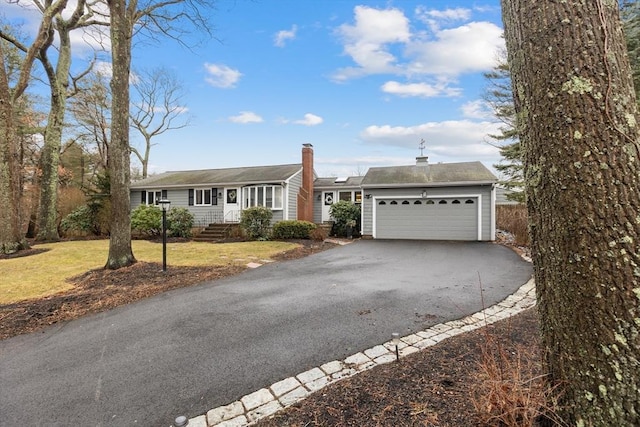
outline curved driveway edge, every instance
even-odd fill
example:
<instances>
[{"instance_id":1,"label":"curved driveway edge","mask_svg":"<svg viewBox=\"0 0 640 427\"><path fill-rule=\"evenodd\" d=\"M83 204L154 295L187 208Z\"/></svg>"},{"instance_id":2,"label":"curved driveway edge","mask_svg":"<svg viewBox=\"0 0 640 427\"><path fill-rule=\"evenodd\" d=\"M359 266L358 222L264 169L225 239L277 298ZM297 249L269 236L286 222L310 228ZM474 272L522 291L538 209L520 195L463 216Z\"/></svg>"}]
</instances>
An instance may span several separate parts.
<instances>
[{"instance_id":1,"label":"curved driveway edge","mask_svg":"<svg viewBox=\"0 0 640 427\"><path fill-rule=\"evenodd\" d=\"M352 355L340 361L332 361L299 374L282 380L245 396L230 404L212 409L204 414L189 420L188 427L243 427L254 423L303 400L312 393L340 380L350 377L379 365L388 363L396 360L395 346L390 340L382 344ZM426 348L430 347L448 338L483 327L515 315L536 305L534 278L532 278L514 293L498 303L474 314L460 319L438 324L419 332L402 337L398 346L398 356L402 358Z\"/></svg>"}]
</instances>

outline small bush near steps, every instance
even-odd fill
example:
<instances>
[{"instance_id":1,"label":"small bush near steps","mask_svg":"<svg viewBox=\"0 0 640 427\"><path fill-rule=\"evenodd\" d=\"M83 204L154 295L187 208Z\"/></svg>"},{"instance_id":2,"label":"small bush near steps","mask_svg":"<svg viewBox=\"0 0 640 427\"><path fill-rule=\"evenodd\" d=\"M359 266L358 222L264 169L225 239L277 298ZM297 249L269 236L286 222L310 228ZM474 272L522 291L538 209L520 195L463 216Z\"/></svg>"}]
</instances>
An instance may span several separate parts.
<instances>
[{"instance_id":1,"label":"small bush near steps","mask_svg":"<svg viewBox=\"0 0 640 427\"><path fill-rule=\"evenodd\" d=\"M272 233L272 237L275 239L309 239L312 231L316 229L317 226L313 223L307 221L293 220L285 220L277 223L273 226Z\"/></svg>"},{"instance_id":2,"label":"small bush near steps","mask_svg":"<svg viewBox=\"0 0 640 427\"><path fill-rule=\"evenodd\" d=\"M256 240L267 240L269 237L271 222L273 216L273 212L269 209L264 207L255 207L246 209L241 212L240 225L244 231L248 238Z\"/></svg>"}]
</instances>

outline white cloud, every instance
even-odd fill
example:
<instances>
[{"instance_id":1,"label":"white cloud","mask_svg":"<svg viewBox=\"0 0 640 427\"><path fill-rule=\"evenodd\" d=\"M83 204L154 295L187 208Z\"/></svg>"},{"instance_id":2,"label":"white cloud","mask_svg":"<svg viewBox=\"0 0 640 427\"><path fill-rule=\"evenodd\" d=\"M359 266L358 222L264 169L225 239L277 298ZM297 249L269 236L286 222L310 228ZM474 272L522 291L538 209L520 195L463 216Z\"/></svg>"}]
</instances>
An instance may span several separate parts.
<instances>
[{"instance_id":1,"label":"white cloud","mask_svg":"<svg viewBox=\"0 0 640 427\"><path fill-rule=\"evenodd\" d=\"M456 21L468 21L471 17L471 10L466 8L444 9L446 10L428 9L423 6L418 6L415 11L416 17L421 21L427 24L433 32L438 31L442 25L449 24Z\"/></svg>"},{"instance_id":2,"label":"white cloud","mask_svg":"<svg viewBox=\"0 0 640 427\"><path fill-rule=\"evenodd\" d=\"M255 113L250 111L241 111L239 115L229 117L228 121L235 123L245 124L252 123L261 123L265 120L262 117Z\"/></svg>"},{"instance_id":3,"label":"white cloud","mask_svg":"<svg viewBox=\"0 0 640 427\"><path fill-rule=\"evenodd\" d=\"M95 73L105 77L109 77L109 79L112 75L112 64L109 62L101 61L97 61L94 65L93 69ZM133 73L131 73L131 75L130 79L131 79L135 78Z\"/></svg>"},{"instance_id":4,"label":"white cloud","mask_svg":"<svg viewBox=\"0 0 640 427\"><path fill-rule=\"evenodd\" d=\"M472 10L463 8L441 10L421 8L416 9L416 18L413 23L398 9L376 9L364 6L357 6L354 10L355 24L344 24L338 28L337 33L344 45L344 52L354 61L354 66L346 67L337 70L332 77L336 82L373 74L385 74L411 78L415 82L388 86L389 91L405 97L417 92L427 97L430 91L438 87L426 81L417 81L429 77L434 78L439 82L444 80L453 81L461 74L489 70L495 65L496 52L504 46L501 28L490 22L469 22L461 24L472 19ZM459 95L459 90L448 93L441 93L450 96ZM450 28L441 29L444 25Z\"/></svg>"},{"instance_id":5,"label":"white cloud","mask_svg":"<svg viewBox=\"0 0 640 427\"><path fill-rule=\"evenodd\" d=\"M415 83L403 84L396 81L388 81L382 85L381 90L386 93L393 94L402 97L420 97L424 98L440 96L456 96L460 95L462 90L459 88L450 87L445 83L432 84L424 83Z\"/></svg>"},{"instance_id":6,"label":"white cloud","mask_svg":"<svg viewBox=\"0 0 640 427\"><path fill-rule=\"evenodd\" d=\"M462 105L461 111L464 117L472 119L492 120L496 118L491 108L486 101L479 99L480 100L470 101Z\"/></svg>"},{"instance_id":7,"label":"white cloud","mask_svg":"<svg viewBox=\"0 0 640 427\"><path fill-rule=\"evenodd\" d=\"M384 125L380 126L374 125L365 128L360 135L361 139L366 143L415 149L416 155L421 138L426 141L426 147L425 154L437 161L453 161L492 160L499 158L499 150L486 142L487 134L498 132L499 123L488 121L451 120L439 122L430 122L409 127Z\"/></svg>"},{"instance_id":8,"label":"white cloud","mask_svg":"<svg viewBox=\"0 0 640 427\"><path fill-rule=\"evenodd\" d=\"M338 28L338 33L344 41L344 52L351 57L358 67L348 67L338 71L333 77L337 80L343 80L360 75L393 72L396 68L396 57L389 50L389 44L409 42L410 37L409 20L404 16L403 12L397 9L389 9L381 10L363 6L356 6L354 10L355 18L355 25L344 24Z\"/></svg>"},{"instance_id":9,"label":"white cloud","mask_svg":"<svg viewBox=\"0 0 640 427\"><path fill-rule=\"evenodd\" d=\"M308 126L315 126L320 124L323 122L323 118L319 116L309 113L308 113L304 115L304 119L294 121L293 123Z\"/></svg>"},{"instance_id":10,"label":"white cloud","mask_svg":"<svg viewBox=\"0 0 640 427\"><path fill-rule=\"evenodd\" d=\"M242 75L239 71L222 64L216 64L204 63L205 69L208 75L205 79L206 82L215 87L224 88L234 88Z\"/></svg>"},{"instance_id":11,"label":"white cloud","mask_svg":"<svg viewBox=\"0 0 640 427\"><path fill-rule=\"evenodd\" d=\"M495 65L496 52L505 45L502 36L502 29L490 22L472 22L462 26L437 32L435 40L421 41L410 44L407 48L407 54L412 56L413 60L408 66L409 74L426 74L442 76L457 76L464 73L477 72L492 69Z\"/></svg>"},{"instance_id":12,"label":"white cloud","mask_svg":"<svg viewBox=\"0 0 640 427\"><path fill-rule=\"evenodd\" d=\"M297 30L297 25L293 25L291 30L282 30L276 33L274 37L274 42L275 46L280 47L284 47L288 40L294 40L296 36Z\"/></svg>"}]
</instances>

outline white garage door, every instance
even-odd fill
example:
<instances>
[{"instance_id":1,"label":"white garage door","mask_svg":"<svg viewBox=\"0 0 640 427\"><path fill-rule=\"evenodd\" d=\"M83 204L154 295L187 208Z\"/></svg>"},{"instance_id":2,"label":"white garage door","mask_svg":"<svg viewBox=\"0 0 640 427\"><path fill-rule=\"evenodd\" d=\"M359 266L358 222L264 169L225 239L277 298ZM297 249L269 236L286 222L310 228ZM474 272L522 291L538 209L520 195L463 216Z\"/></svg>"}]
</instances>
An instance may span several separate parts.
<instances>
[{"instance_id":1,"label":"white garage door","mask_svg":"<svg viewBox=\"0 0 640 427\"><path fill-rule=\"evenodd\" d=\"M393 198L376 200L375 215L376 238L387 239L451 240L478 240L478 211L479 203L477 197L463 197L459 198L450 197L446 198L412 199Z\"/></svg>"}]
</instances>

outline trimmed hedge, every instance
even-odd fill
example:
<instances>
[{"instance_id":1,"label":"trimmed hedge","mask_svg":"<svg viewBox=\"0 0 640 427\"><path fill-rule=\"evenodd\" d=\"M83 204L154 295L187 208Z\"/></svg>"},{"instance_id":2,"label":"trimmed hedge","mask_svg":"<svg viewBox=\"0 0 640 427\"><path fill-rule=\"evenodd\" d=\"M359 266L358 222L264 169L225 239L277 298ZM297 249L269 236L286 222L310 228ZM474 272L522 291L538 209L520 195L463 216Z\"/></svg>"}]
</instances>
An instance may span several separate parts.
<instances>
[{"instance_id":1,"label":"trimmed hedge","mask_svg":"<svg viewBox=\"0 0 640 427\"><path fill-rule=\"evenodd\" d=\"M291 220L285 220L277 223L273 226L272 233L272 237L276 239L309 239L312 231L316 229L317 226L313 223L307 221Z\"/></svg>"}]
</instances>

